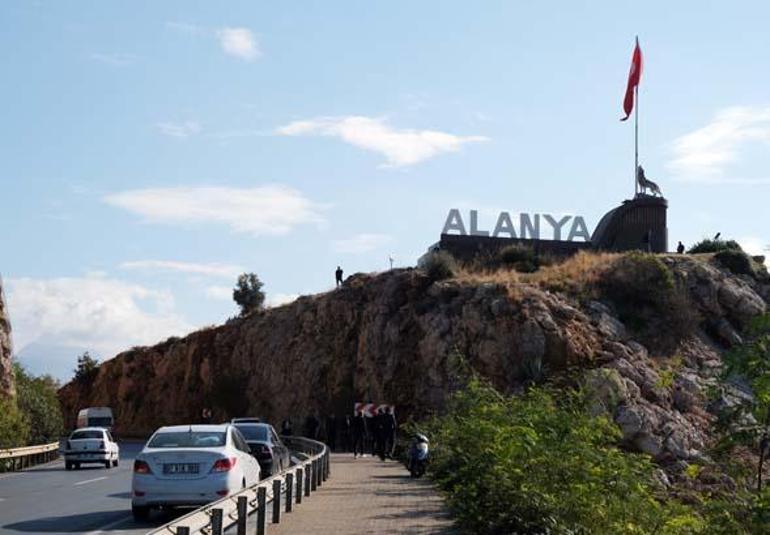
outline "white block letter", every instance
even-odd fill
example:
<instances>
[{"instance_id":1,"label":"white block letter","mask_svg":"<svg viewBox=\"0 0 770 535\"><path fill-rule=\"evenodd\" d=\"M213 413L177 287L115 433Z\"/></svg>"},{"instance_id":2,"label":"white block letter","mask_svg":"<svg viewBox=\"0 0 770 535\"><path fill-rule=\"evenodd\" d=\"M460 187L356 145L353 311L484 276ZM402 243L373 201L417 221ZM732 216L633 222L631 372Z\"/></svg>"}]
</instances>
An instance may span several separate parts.
<instances>
[{"instance_id":1,"label":"white block letter","mask_svg":"<svg viewBox=\"0 0 770 535\"><path fill-rule=\"evenodd\" d=\"M527 238L536 240L540 240L540 218L539 214L534 214L534 224L529 215L522 213L520 216L520 226L521 238Z\"/></svg>"},{"instance_id":2,"label":"white block letter","mask_svg":"<svg viewBox=\"0 0 770 535\"><path fill-rule=\"evenodd\" d=\"M453 230L459 232L460 235L467 235L466 231L459 209L450 209L443 229L441 234L449 234L449 232Z\"/></svg>"},{"instance_id":3,"label":"white block letter","mask_svg":"<svg viewBox=\"0 0 770 535\"><path fill-rule=\"evenodd\" d=\"M517 238L514 226L513 227L512 221L508 212L501 212L498 218L495 228L493 232L493 237L498 237L502 233L507 233L512 238Z\"/></svg>"},{"instance_id":4,"label":"white block letter","mask_svg":"<svg viewBox=\"0 0 770 535\"><path fill-rule=\"evenodd\" d=\"M571 229L567 239L569 241L573 241L574 238L578 237L582 237L584 241L588 242L591 238L589 234L584 220L582 216L576 216L573 221Z\"/></svg>"},{"instance_id":5,"label":"white block letter","mask_svg":"<svg viewBox=\"0 0 770 535\"><path fill-rule=\"evenodd\" d=\"M553 240L561 240L561 229L572 217L568 215L564 216L558 223L551 215L545 214L543 216L548 223L552 226L553 230Z\"/></svg>"},{"instance_id":6,"label":"white block letter","mask_svg":"<svg viewBox=\"0 0 770 535\"><path fill-rule=\"evenodd\" d=\"M478 216L477 211L471 209L470 214L470 235L475 236L489 236L489 231L478 230Z\"/></svg>"}]
</instances>

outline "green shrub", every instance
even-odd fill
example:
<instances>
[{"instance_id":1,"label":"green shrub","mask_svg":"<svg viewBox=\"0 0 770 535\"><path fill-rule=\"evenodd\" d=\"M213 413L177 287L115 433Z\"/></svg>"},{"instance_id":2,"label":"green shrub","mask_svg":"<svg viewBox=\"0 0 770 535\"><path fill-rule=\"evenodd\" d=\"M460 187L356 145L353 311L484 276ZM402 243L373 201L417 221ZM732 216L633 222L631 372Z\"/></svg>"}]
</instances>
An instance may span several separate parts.
<instances>
[{"instance_id":1,"label":"green shrub","mask_svg":"<svg viewBox=\"0 0 770 535\"><path fill-rule=\"evenodd\" d=\"M752 259L744 252L740 250L729 249L717 252L714 256L714 259L721 265L733 273L754 276L756 273Z\"/></svg>"},{"instance_id":2,"label":"green shrub","mask_svg":"<svg viewBox=\"0 0 770 535\"><path fill-rule=\"evenodd\" d=\"M46 444L58 440L64 432L64 424L57 393L59 385L57 381L50 376L46 375L37 377L30 374L19 364L15 362L14 369L17 393L17 405L29 424L30 430L28 441L32 445Z\"/></svg>"},{"instance_id":3,"label":"green shrub","mask_svg":"<svg viewBox=\"0 0 770 535\"><path fill-rule=\"evenodd\" d=\"M457 265L454 258L447 251L434 251L421 258L418 267L426 272L427 276L433 281L437 281L452 278L457 270Z\"/></svg>"},{"instance_id":4,"label":"green shrub","mask_svg":"<svg viewBox=\"0 0 770 535\"><path fill-rule=\"evenodd\" d=\"M504 246L499 252L497 256L500 264L513 268L517 271L527 273L536 272L540 265L539 259L532 248L519 244Z\"/></svg>"},{"instance_id":5,"label":"green shrub","mask_svg":"<svg viewBox=\"0 0 770 535\"><path fill-rule=\"evenodd\" d=\"M19 409L14 399L0 399L0 449L5 449L27 445L29 436L29 425L24 415Z\"/></svg>"},{"instance_id":6,"label":"green shrub","mask_svg":"<svg viewBox=\"0 0 770 535\"><path fill-rule=\"evenodd\" d=\"M99 360L91 357L89 352L87 351L77 358L77 366L74 372L74 380L82 384L88 384L94 381L98 374L99 368Z\"/></svg>"},{"instance_id":7,"label":"green shrub","mask_svg":"<svg viewBox=\"0 0 770 535\"><path fill-rule=\"evenodd\" d=\"M720 240L704 239L691 247L687 252L691 254L706 253L714 253L727 250L733 250L742 251L742 249L738 242L731 240Z\"/></svg>"},{"instance_id":8,"label":"green shrub","mask_svg":"<svg viewBox=\"0 0 770 535\"><path fill-rule=\"evenodd\" d=\"M684 289L677 284L671 271L659 257L653 254L635 252L624 255L615 260L598 281L600 296L612 302L621 320L639 336L645 344L656 350L667 351L673 350L681 339L694 333L697 328L699 320Z\"/></svg>"},{"instance_id":9,"label":"green shrub","mask_svg":"<svg viewBox=\"0 0 770 535\"><path fill-rule=\"evenodd\" d=\"M694 533L702 528L702 519L682 504L658 499L658 489L653 479L654 466L646 456L625 453L614 447L621 436L619 429L605 417L593 418L587 414L582 400L577 396L536 388L520 397L505 397L476 379L471 379L466 388L450 397L447 415L436 417L422 426L432 440L431 474L447 495L448 502L462 529L470 533L487 534L520 533L584 534L647 533Z\"/></svg>"}]
</instances>

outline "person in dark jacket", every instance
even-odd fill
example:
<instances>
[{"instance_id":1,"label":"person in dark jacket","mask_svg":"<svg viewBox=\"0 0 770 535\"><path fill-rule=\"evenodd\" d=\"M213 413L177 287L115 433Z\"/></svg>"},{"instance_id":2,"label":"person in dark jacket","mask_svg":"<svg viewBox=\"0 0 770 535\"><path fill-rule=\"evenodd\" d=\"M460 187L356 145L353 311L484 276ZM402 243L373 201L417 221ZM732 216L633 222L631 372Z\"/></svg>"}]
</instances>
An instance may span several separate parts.
<instances>
[{"instance_id":1,"label":"person in dark jacket","mask_svg":"<svg viewBox=\"0 0 770 535\"><path fill-rule=\"evenodd\" d=\"M318 419L312 414L306 417L304 428L304 435L308 438L315 440L318 438L318 429L320 425Z\"/></svg>"},{"instance_id":2,"label":"person in dark jacket","mask_svg":"<svg viewBox=\"0 0 770 535\"><path fill-rule=\"evenodd\" d=\"M382 419L382 428L383 438L384 456L392 459L393 456L396 438L397 424L395 416L392 412L391 407L386 407Z\"/></svg>"},{"instance_id":3,"label":"person in dark jacket","mask_svg":"<svg viewBox=\"0 0 770 535\"><path fill-rule=\"evenodd\" d=\"M327 444L331 451L336 451L337 424L336 417L332 414L327 416L325 423L325 428Z\"/></svg>"},{"instance_id":4,"label":"person in dark jacket","mask_svg":"<svg viewBox=\"0 0 770 535\"><path fill-rule=\"evenodd\" d=\"M290 436L293 434L291 422L289 419L285 419L282 423L281 428L281 435L284 436Z\"/></svg>"},{"instance_id":5,"label":"person in dark jacket","mask_svg":"<svg viewBox=\"0 0 770 535\"><path fill-rule=\"evenodd\" d=\"M677 249L677 253L679 254L683 254L685 251L685 247L681 241L679 241L678 244Z\"/></svg>"},{"instance_id":6,"label":"person in dark jacket","mask_svg":"<svg viewBox=\"0 0 770 535\"><path fill-rule=\"evenodd\" d=\"M384 423L384 416L383 411L380 407L372 419L372 424L373 430L372 432L374 440L373 447L373 453L380 457L383 461L385 458L385 446Z\"/></svg>"},{"instance_id":7,"label":"person in dark jacket","mask_svg":"<svg viewBox=\"0 0 770 535\"><path fill-rule=\"evenodd\" d=\"M342 442L342 447L344 452L348 452L352 450L351 431L351 417L346 414L342 422L341 436Z\"/></svg>"},{"instance_id":8,"label":"person in dark jacket","mask_svg":"<svg viewBox=\"0 0 770 535\"><path fill-rule=\"evenodd\" d=\"M362 411L357 411L351 421L351 433L353 441L353 448L354 458L359 455L364 456L364 442L368 433L367 432L367 423Z\"/></svg>"}]
</instances>

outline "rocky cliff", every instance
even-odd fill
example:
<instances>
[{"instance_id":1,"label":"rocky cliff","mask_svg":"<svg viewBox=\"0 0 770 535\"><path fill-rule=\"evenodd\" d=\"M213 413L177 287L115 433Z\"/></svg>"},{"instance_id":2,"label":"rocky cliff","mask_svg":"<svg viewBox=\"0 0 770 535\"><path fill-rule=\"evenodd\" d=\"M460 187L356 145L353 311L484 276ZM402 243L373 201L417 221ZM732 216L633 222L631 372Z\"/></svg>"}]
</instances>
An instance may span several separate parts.
<instances>
[{"instance_id":1,"label":"rocky cliff","mask_svg":"<svg viewBox=\"0 0 770 535\"><path fill-rule=\"evenodd\" d=\"M0 397L11 396L14 394L14 388L11 357L12 353L11 336L11 326L6 305L2 284L2 279L0 279Z\"/></svg>"},{"instance_id":2,"label":"rocky cliff","mask_svg":"<svg viewBox=\"0 0 770 535\"><path fill-rule=\"evenodd\" d=\"M577 259L594 267L571 275L563 268L523 277L512 273L467 273L442 281L431 281L421 269L395 270L377 275L355 275L334 292L301 298L291 304L261 312L150 347L129 350L102 364L94 381L69 383L59 393L70 425L80 407L105 404L115 409L119 433L144 436L163 424L198 421L202 408L213 407L215 421L238 415L258 415L277 423L288 416L298 425L307 414L349 413L355 400L394 403L402 419L441 407L454 382L459 359L506 391L514 390L529 381L551 376L585 384L592 393L594 410L608 413L621 427L627 448L649 453L660 461L697 460L709 441L714 401L705 394L715 385L724 349L740 342L741 330L756 316L766 312L770 289L766 276L735 275L708 257L674 256L653 257L653 267L676 282L677 293L660 307L651 282L620 279L620 288L638 283L637 303L617 302L624 294L604 291L609 274L602 266L626 257ZM640 313L645 307L662 316L658 318ZM673 339L674 345L662 343L662 336ZM570 277L587 279L577 285Z\"/></svg>"}]
</instances>

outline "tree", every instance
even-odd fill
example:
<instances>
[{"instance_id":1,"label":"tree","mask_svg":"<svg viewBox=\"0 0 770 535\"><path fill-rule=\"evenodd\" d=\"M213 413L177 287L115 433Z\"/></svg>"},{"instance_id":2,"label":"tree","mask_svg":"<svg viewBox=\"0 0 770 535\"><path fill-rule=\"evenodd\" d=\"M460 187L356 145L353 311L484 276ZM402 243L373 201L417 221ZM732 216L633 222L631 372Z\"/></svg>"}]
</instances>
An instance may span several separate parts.
<instances>
[{"instance_id":1,"label":"tree","mask_svg":"<svg viewBox=\"0 0 770 535\"><path fill-rule=\"evenodd\" d=\"M79 382L84 383L93 381L98 373L99 365L99 361L91 356L88 351L87 351L77 358L77 367L74 371L75 373L74 379Z\"/></svg>"},{"instance_id":2,"label":"tree","mask_svg":"<svg viewBox=\"0 0 770 535\"><path fill-rule=\"evenodd\" d=\"M14 371L16 382L18 408L24 416L29 425L29 443L33 445L45 444L58 440L64 430L63 419L57 393L60 384L50 375L36 376L32 375L18 363L14 363Z\"/></svg>"},{"instance_id":3,"label":"tree","mask_svg":"<svg viewBox=\"0 0 770 535\"><path fill-rule=\"evenodd\" d=\"M241 315L246 315L263 307L265 295L261 288L263 285L255 273L244 273L239 276L235 287L233 291L233 299L238 304L241 309Z\"/></svg>"}]
</instances>

